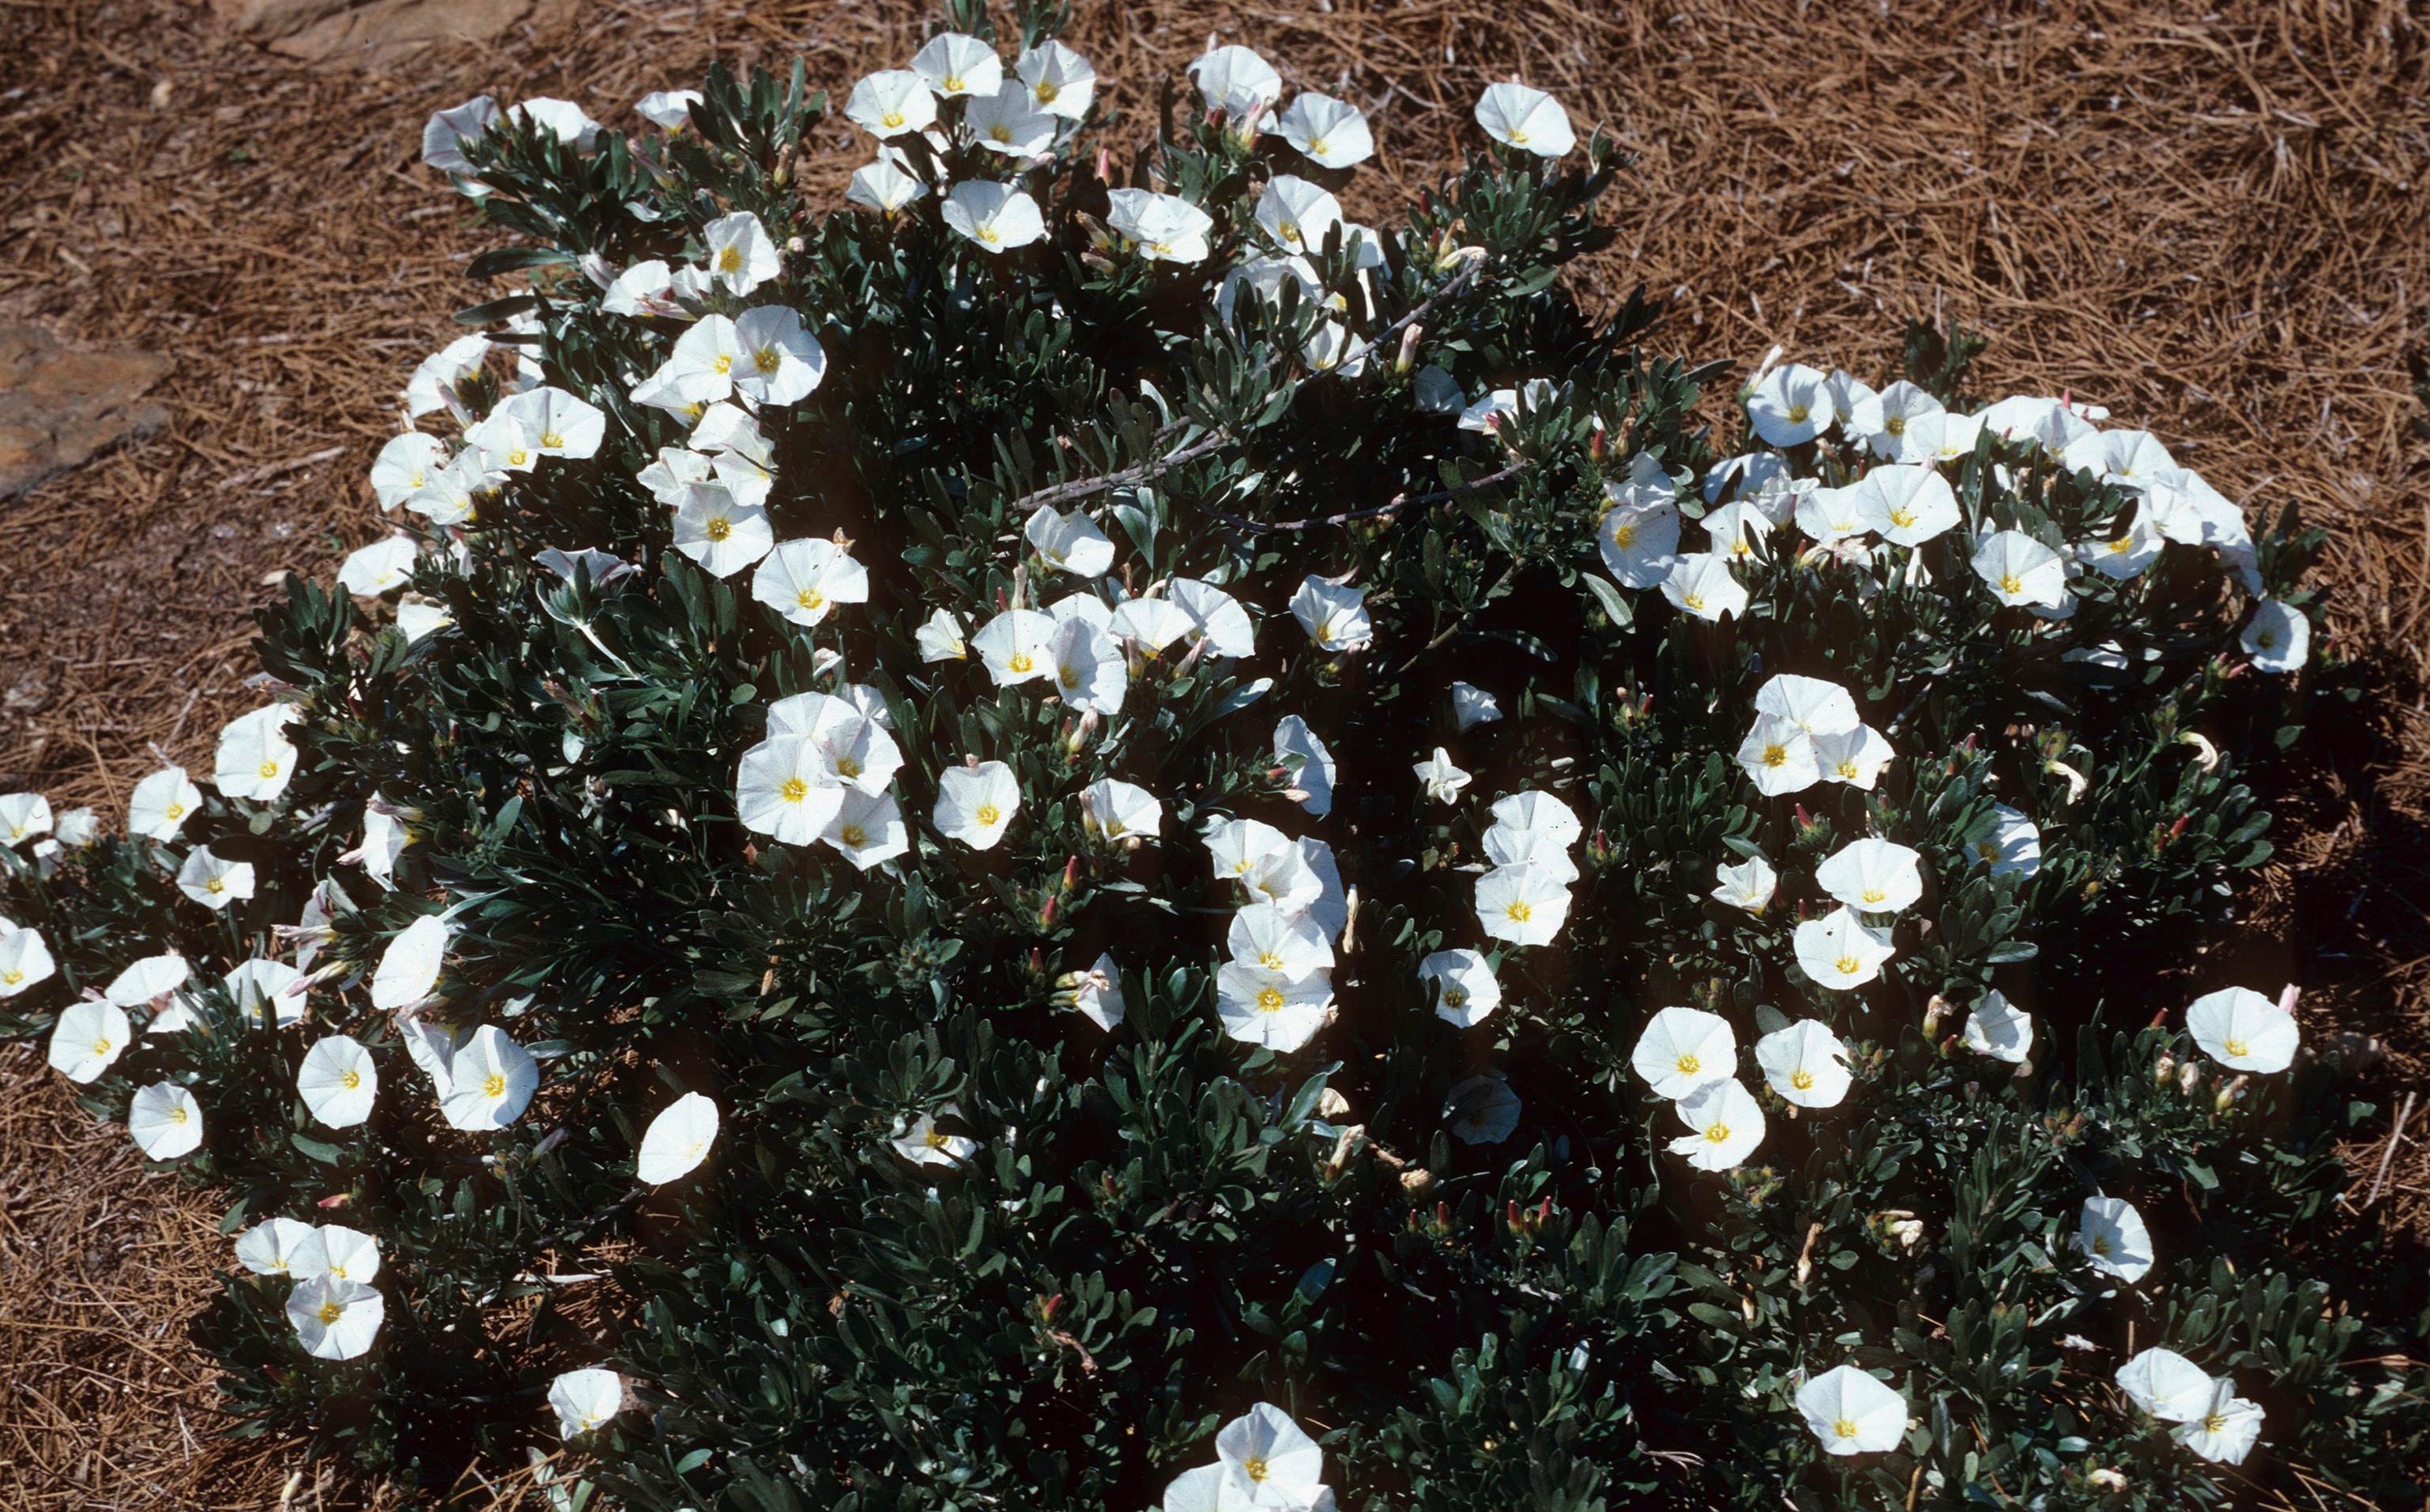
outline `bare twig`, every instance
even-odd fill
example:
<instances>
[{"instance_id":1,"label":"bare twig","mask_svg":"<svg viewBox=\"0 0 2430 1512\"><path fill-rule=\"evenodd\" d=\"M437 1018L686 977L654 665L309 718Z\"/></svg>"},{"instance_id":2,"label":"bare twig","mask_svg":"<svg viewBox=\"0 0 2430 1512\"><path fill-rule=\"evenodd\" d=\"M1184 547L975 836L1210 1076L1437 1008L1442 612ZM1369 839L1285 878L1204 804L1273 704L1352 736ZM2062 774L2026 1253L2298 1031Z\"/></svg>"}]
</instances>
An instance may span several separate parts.
<instances>
[{"instance_id":1,"label":"bare twig","mask_svg":"<svg viewBox=\"0 0 2430 1512\"><path fill-rule=\"evenodd\" d=\"M1522 474L1528 465L1523 461L1516 461L1490 474L1441 490L1421 494L1403 493L1383 505L1292 521L1257 521L1208 507L1201 507L1212 518L1240 528L1272 531L1301 531L1383 516L1408 507L1429 507L1505 483Z\"/></svg>"},{"instance_id":2,"label":"bare twig","mask_svg":"<svg viewBox=\"0 0 2430 1512\"><path fill-rule=\"evenodd\" d=\"M2384 1148L2368 1195L2363 1205L2367 1207L2375 1203L2381 1195L2393 1157L2415 1108L2418 1095L2414 1092L2408 1091Z\"/></svg>"}]
</instances>

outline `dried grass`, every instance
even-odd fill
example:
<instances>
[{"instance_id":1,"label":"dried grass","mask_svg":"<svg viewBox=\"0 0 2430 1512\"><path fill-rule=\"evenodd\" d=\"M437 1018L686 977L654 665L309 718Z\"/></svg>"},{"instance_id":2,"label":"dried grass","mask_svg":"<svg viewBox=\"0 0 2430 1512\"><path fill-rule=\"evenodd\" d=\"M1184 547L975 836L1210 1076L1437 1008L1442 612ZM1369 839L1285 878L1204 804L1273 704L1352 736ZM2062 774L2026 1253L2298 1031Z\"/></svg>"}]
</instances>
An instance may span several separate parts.
<instances>
[{"instance_id":1,"label":"dried grass","mask_svg":"<svg viewBox=\"0 0 2430 1512\"><path fill-rule=\"evenodd\" d=\"M2430 498L2402 355L2421 339L2430 281L2430 36L2398 0L2211 0L2205 4L1796 4L1789 0L1688 0L1652 8L1563 0L1337 0L1314 6L1084 2L1073 41L1096 61L1134 138L1154 120L1157 87L1215 34L1257 45L1304 85L1347 95L1373 116L1384 156L1361 188L1372 208L1423 185L1472 140L1465 109L1485 81L1521 74L1640 155L1618 200L1623 236L1589 271L1600 297L1640 281L1673 303L1666 346L1749 362L1776 341L1800 357L1885 371L1905 317L1944 310L1994 336L1980 379L1992 390L2069 388L2166 437L2180 458L2255 509L2290 500L2332 529L2333 644L2383 691L2289 811L2266 894L2277 964L2316 990L2313 1022L2379 1037L2390 1052L2367 1077L2384 1102L2430 1087L2430 845L2422 829L2430 788ZM414 155L422 117L474 92L568 94L606 119L648 89L690 83L707 60L807 60L830 90L911 47L928 11L912 4L590 5L573 28L428 53L391 78L308 73L218 34L200 7L158 0L4 1L12 40L0 66L0 314L42 316L75 337L170 352L172 428L0 511L0 783L116 806L159 749L192 764L241 695L248 615L275 571L325 572L341 548L374 533L362 477L406 371L477 292L453 271L479 241ZM275 1454L210 1440L206 1371L178 1330L224 1254L205 1202L145 1176L119 1136L87 1127L21 1051L6 1053L0 1281L0 1503L26 1508L276 1505L286 1471ZM2356 1231L2430 1234L2430 1119L2409 1142L2357 1150L2356 1208L2386 1152L2388 1174ZM835 125L805 192L832 195L865 149Z\"/></svg>"}]
</instances>

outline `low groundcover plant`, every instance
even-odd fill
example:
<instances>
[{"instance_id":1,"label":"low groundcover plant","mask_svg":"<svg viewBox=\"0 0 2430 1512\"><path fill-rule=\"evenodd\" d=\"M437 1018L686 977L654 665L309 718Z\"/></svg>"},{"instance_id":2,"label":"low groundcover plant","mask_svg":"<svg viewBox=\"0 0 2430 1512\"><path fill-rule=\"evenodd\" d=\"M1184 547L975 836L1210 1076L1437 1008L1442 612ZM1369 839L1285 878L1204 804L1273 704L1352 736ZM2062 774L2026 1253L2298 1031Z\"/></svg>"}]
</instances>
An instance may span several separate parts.
<instances>
[{"instance_id":1,"label":"low groundcover plant","mask_svg":"<svg viewBox=\"0 0 2430 1512\"><path fill-rule=\"evenodd\" d=\"M431 1484L467 1453L567 1440L558 1493L641 1508L1490 1508L2243 1504L2293 1486L2399 1500L2425 1435L2422 1367L2322 1279L2339 1138L2364 1120L2292 987L2234 974L2240 874L2270 854L2263 801L2312 696L2315 530L2246 517L2155 438L2070 398L1967 396L1972 339L1918 327L1897 382L1767 361L1717 431L1696 410L1720 373L1646 355L1647 306L1589 314L1561 271L1603 244L1618 154L1523 82L1486 91L1471 161L1385 227L1351 222L1338 197L1378 146L1361 111L1230 45L1199 58L1137 158L1089 138L1096 76L1041 4L1001 25L958 0L945 28L841 102L874 151L837 207L793 181L820 100L798 71L642 100L630 133L553 99L442 111L424 150L508 243L475 259L475 277L519 277L416 372L370 483L393 533L261 616L262 707L226 726L209 774L164 769L135 789L122 839L27 794L0 799L0 1013L144 1148L229 1192L230 1277L202 1326L243 1425Z\"/></svg>"}]
</instances>

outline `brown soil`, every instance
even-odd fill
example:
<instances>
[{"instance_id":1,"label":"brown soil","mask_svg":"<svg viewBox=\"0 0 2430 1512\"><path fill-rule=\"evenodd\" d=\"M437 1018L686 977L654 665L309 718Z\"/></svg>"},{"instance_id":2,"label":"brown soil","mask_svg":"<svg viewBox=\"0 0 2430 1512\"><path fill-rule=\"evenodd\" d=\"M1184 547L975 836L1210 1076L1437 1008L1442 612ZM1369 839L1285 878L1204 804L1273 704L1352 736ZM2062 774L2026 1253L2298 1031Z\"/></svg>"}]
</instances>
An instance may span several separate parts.
<instances>
[{"instance_id":1,"label":"brown soil","mask_svg":"<svg viewBox=\"0 0 2430 1512\"><path fill-rule=\"evenodd\" d=\"M2210 0L2195 5L1679 0L1651 8L1562 0L1342 0L1247 8L1198 0L1083 0L1073 40L1112 81L1116 141L1145 133L1160 84L1216 35L1255 44L1298 83L1345 94L1370 110L1382 150L1363 191L1375 210L1422 186L1474 140L1467 108L1486 81L1523 75L1639 154L1618 203L1623 235L1591 272L1602 296L1640 281L1673 304L1661 345L1751 363L1767 349L1886 376L1905 318L1944 311L1995 338L1978 376L1992 391L2071 390L2145 427L2255 513L2290 501L2331 530L2332 646L2377 694L2282 818L2281 857L2263 886L2315 1033L2337 1027L2385 1040L2367 1092L2390 1109L2430 1088L2430 490L2405 369L2430 291L2430 35L2400 0ZM115 810L158 752L194 764L243 695L249 615L282 571L326 573L341 549L377 532L363 476L411 363L448 337L450 310L482 296L458 271L481 240L416 152L424 116L474 93L568 95L612 121L646 90L691 84L708 61L807 61L813 80L838 92L879 60L907 58L930 12L910 3L585 4L574 24L424 52L384 76L314 71L217 31L206 8L169 0L0 0L0 318L40 318L72 341L167 353L168 428L0 508L0 790L27 786ZM0 1053L0 1504L24 1508L339 1506L378 1494L289 1478L291 1454L213 1439L208 1372L183 1332L226 1254L209 1199L142 1172L121 1135L87 1122L22 1047ZM2430 1111L2415 1109L2415 1139L2355 1150L2357 1228L2430 1236ZM831 200L866 148L836 124L805 192Z\"/></svg>"}]
</instances>

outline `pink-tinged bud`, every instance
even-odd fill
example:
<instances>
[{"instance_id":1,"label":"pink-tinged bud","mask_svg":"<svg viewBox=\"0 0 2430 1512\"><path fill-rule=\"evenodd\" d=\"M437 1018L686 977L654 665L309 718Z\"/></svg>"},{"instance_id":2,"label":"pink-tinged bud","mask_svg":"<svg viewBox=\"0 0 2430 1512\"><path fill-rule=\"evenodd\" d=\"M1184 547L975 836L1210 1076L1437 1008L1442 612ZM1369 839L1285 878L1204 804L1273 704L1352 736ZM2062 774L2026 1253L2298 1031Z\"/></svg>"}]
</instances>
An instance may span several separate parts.
<instances>
[{"instance_id":1,"label":"pink-tinged bud","mask_svg":"<svg viewBox=\"0 0 2430 1512\"><path fill-rule=\"evenodd\" d=\"M1423 327L1414 323L1404 329L1395 361L1395 374L1406 374L1414 364L1415 356Z\"/></svg>"},{"instance_id":2,"label":"pink-tinged bud","mask_svg":"<svg viewBox=\"0 0 2430 1512\"><path fill-rule=\"evenodd\" d=\"M1051 929L1055 924L1059 914L1060 894L1048 898L1039 916L1039 924L1041 929Z\"/></svg>"},{"instance_id":3,"label":"pink-tinged bud","mask_svg":"<svg viewBox=\"0 0 2430 1512\"><path fill-rule=\"evenodd\" d=\"M351 1201L351 1193L341 1192L316 1201L316 1205L323 1209L332 1210L347 1206Z\"/></svg>"},{"instance_id":4,"label":"pink-tinged bud","mask_svg":"<svg viewBox=\"0 0 2430 1512\"><path fill-rule=\"evenodd\" d=\"M1069 857L1063 872L1060 887L1062 891L1068 893L1075 887L1078 879L1080 861L1079 857L1075 855Z\"/></svg>"}]
</instances>

